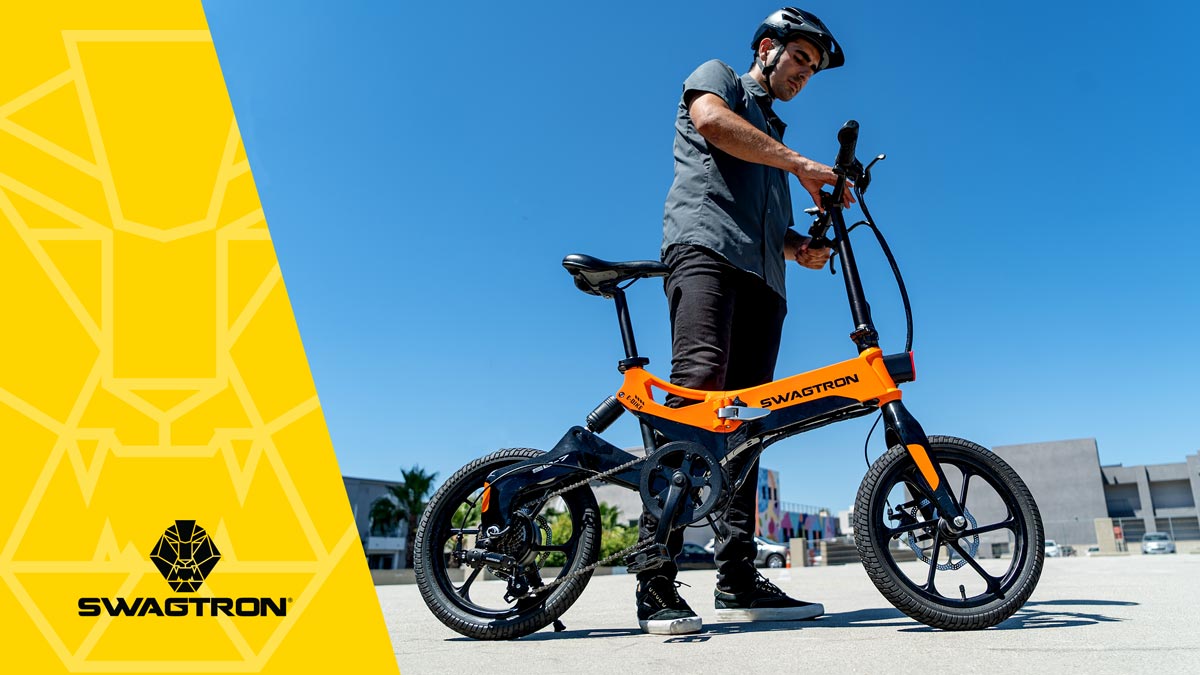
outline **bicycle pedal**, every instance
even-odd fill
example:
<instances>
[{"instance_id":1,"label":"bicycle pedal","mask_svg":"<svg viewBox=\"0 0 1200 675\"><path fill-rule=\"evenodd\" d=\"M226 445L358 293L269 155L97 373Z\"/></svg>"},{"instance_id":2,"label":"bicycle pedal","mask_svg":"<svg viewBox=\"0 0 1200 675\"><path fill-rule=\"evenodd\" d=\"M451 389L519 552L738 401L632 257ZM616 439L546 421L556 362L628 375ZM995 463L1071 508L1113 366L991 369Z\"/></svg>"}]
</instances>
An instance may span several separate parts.
<instances>
[{"instance_id":1,"label":"bicycle pedal","mask_svg":"<svg viewBox=\"0 0 1200 675\"><path fill-rule=\"evenodd\" d=\"M658 568L670 562L671 558L665 544L654 544L646 550L638 552L626 558L626 563L629 573L635 574L645 571Z\"/></svg>"}]
</instances>

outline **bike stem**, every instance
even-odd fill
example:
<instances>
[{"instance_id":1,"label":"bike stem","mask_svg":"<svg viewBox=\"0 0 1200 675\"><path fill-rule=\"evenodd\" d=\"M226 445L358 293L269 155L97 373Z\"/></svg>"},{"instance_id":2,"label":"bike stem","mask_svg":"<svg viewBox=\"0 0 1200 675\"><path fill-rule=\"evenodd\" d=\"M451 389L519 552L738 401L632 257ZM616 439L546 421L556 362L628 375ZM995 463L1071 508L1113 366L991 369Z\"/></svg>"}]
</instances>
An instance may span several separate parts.
<instances>
[{"instance_id":1,"label":"bike stem","mask_svg":"<svg viewBox=\"0 0 1200 675\"><path fill-rule=\"evenodd\" d=\"M878 346L878 334L873 324L869 303L867 302L842 211L842 196L846 188L846 176L839 175L833 194L824 197L825 207L830 216L835 236L832 244L841 260L846 291L855 328L850 336L860 352Z\"/></svg>"}]
</instances>

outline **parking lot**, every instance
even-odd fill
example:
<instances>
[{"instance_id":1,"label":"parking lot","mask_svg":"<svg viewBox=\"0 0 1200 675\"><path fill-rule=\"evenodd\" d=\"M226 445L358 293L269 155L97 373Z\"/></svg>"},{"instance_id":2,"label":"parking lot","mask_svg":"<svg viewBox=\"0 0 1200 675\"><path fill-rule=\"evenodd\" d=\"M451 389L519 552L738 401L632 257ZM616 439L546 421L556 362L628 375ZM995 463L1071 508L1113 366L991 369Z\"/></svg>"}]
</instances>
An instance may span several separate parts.
<instances>
[{"instance_id":1,"label":"parking lot","mask_svg":"<svg viewBox=\"0 0 1200 675\"><path fill-rule=\"evenodd\" d=\"M824 603L827 615L816 621L788 623L718 623L712 601L713 570L683 571L681 593L706 622L702 633L672 638L642 634L637 628L633 602L635 580L628 575L597 576L563 618L566 632L543 631L513 642L482 642L466 639L439 623L424 605L415 584L376 587L402 674L411 675L481 669L494 673L607 673L620 672L758 673L813 672L852 673L1007 672L1011 671L1116 673L1145 672L1190 673L1200 669L1200 555L1081 557L1047 559L1040 586L1023 609L998 627L983 631L953 633L933 630L898 613L878 594L859 565L763 571L791 595Z\"/></svg>"}]
</instances>

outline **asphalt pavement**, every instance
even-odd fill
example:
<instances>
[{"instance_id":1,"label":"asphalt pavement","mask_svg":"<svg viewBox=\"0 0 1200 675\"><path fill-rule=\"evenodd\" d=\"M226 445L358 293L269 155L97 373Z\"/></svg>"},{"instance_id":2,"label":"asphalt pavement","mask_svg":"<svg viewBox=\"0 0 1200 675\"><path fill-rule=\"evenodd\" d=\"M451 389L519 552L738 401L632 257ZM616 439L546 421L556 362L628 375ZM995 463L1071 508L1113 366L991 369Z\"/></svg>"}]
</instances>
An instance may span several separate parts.
<instances>
[{"instance_id":1,"label":"asphalt pavement","mask_svg":"<svg viewBox=\"0 0 1200 675\"><path fill-rule=\"evenodd\" d=\"M439 622L425 606L415 584L376 587L402 675L460 672L515 673L773 673L995 673L999 672L1200 673L1200 554L1047 559L1041 582L1026 606L997 627L981 631L949 632L931 629L899 613L876 591L860 565L763 571L791 596L824 603L827 615L815 621L759 623L718 622L712 605L713 570L681 572L681 593L705 622L701 634L674 637L646 635L638 629L634 607L635 578L627 575L596 576L562 620L567 630L556 633L550 628L515 641L483 642L462 637Z\"/></svg>"}]
</instances>

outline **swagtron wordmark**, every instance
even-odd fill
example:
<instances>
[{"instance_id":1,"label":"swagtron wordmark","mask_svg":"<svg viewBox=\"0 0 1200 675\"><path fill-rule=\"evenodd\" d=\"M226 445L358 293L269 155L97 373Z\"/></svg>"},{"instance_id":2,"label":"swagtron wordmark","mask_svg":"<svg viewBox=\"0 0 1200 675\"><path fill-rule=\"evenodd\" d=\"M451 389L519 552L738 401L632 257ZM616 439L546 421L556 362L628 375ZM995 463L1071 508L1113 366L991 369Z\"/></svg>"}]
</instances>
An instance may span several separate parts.
<instances>
[{"instance_id":1,"label":"swagtron wordmark","mask_svg":"<svg viewBox=\"0 0 1200 675\"><path fill-rule=\"evenodd\" d=\"M803 398L807 398L817 393L844 387L851 383L856 383L860 381L857 375L848 375L848 376L825 382L799 390L794 389L789 393L781 395L774 395L760 400L761 407L768 408L791 402Z\"/></svg>"},{"instance_id":2,"label":"swagtron wordmark","mask_svg":"<svg viewBox=\"0 0 1200 675\"><path fill-rule=\"evenodd\" d=\"M415 546L415 572L422 597L436 616L454 631L480 640L522 637L556 621L581 593L596 566L622 558L632 572L655 568L670 560L666 544L671 530L719 516L736 489L748 479L749 460L737 476L727 470L730 458L748 453L751 459L776 441L835 422L879 413L888 450L871 465L858 491L854 509L855 544L869 577L884 596L903 613L930 626L950 630L987 628L1011 616L1032 594L1042 570L1044 533L1037 506L1024 482L1006 463L982 446L955 437L927 435L903 403L899 385L915 380L910 303L897 265L864 200L876 159L865 167L854 157L859 125L851 120L838 133L837 181L810 229L811 247L829 246L841 267L854 328L850 336L859 353L852 359L755 387L731 391L701 391L676 386L647 372L648 359L638 355L624 289L638 279L667 276L668 268L658 261L608 262L584 255L568 255L562 262L580 290L615 302L625 353L617 368L625 376L620 388L587 416L585 425L572 427L549 452L521 448L496 451L461 468L433 496L419 523ZM903 353L886 354L881 350L848 235L861 224L873 230L896 276L909 331ZM589 483L598 480L640 492L643 507L660 522L655 534L599 562L600 513ZM635 457L598 436L626 411L639 421L646 455ZM843 195L852 184L865 219L847 228L843 213ZM676 409L659 402L667 393L692 403Z\"/></svg>"},{"instance_id":3,"label":"swagtron wordmark","mask_svg":"<svg viewBox=\"0 0 1200 675\"><path fill-rule=\"evenodd\" d=\"M160 600L154 597L117 598L99 597L82 597L77 600L78 615L82 617L141 617L228 616L245 617L286 616L290 598L252 597L172 597ZM176 520L159 538L150 555L150 560L175 592L192 593L198 590L220 560L221 554L205 529L192 520Z\"/></svg>"}]
</instances>

